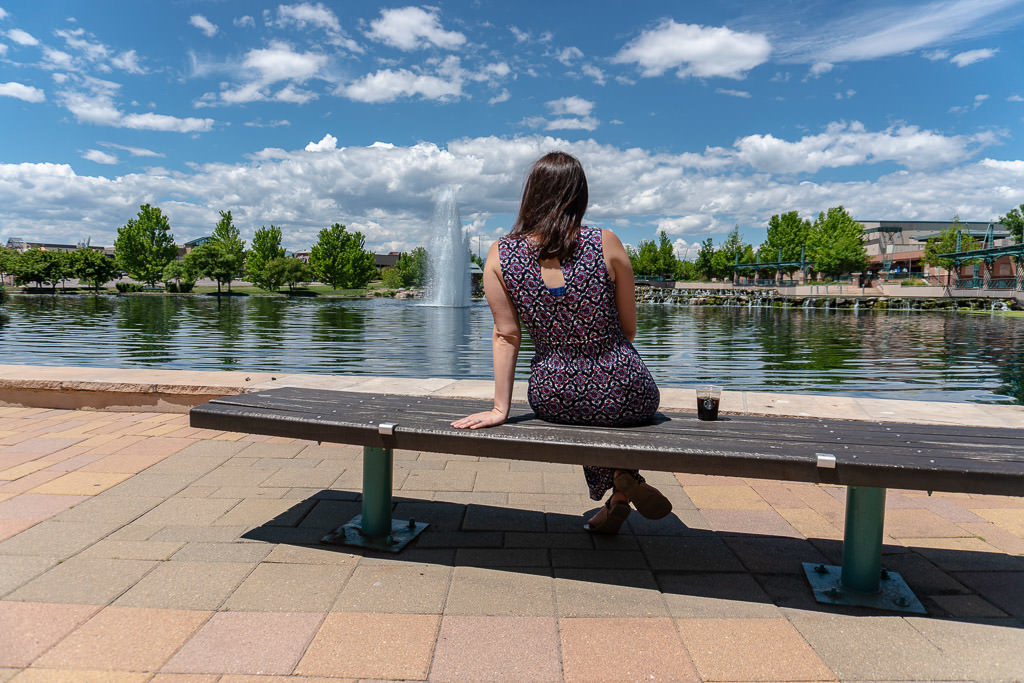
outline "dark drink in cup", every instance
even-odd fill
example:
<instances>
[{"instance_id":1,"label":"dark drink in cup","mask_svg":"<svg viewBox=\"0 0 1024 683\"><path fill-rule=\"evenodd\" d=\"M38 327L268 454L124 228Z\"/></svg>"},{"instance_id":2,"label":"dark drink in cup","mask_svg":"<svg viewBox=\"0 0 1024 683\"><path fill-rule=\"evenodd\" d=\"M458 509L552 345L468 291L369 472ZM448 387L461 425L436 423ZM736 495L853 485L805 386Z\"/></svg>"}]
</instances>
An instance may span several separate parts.
<instances>
[{"instance_id":1,"label":"dark drink in cup","mask_svg":"<svg viewBox=\"0 0 1024 683\"><path fill-rule=\"evenodd\" d=\"M717 420L719 409L722 388L719 386L707 385L697 386L696 392L697 400L697 411L698 419L704 421L712 421Z\"/></svg>"}]
</instances>

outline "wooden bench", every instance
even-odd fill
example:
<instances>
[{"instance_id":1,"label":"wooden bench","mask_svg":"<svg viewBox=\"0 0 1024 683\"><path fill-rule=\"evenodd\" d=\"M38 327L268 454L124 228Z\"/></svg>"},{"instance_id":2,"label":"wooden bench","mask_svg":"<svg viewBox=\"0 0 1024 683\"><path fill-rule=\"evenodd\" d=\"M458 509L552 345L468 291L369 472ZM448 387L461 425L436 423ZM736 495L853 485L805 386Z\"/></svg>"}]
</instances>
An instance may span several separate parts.
<instances>
[{"instance_id":1,"label":"wooden bench","mask_svg":"<svg viewBox=\"0 0 1024 683\"><path fill-rule=\"evenodd\" d=\"M653 424L629 428L555 425L520 412L500 427L473 431L450 428L450 421L479 410L483 402L435 397L418 397L293 388L284 388L222 398L192 409L189 422L195 427L364 446L362 513L324 540L397 552L426 527L426 523L391 519L393 448L486 457L844 485L848 486L842 567L804 562L804 568L818 601L924 613L922 606L899 575L880 568L886 488L1024 496L1024 430L795 418L724 415L716 422L702 422L689 413L660 413Z\"/></svg>"}]
</instances>

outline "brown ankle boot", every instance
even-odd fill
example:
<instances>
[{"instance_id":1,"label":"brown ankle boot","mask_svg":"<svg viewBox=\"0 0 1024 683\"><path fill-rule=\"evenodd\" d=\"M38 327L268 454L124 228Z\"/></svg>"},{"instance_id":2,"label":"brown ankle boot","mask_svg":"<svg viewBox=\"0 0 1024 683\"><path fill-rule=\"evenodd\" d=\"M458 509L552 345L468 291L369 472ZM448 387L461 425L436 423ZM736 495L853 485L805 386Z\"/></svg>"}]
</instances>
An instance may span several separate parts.
<instances>
[{"instance_id":1,"label":"brown ankle boot","mask_svg":"<svg viewBox=\"0 0 1024 683\"><path fill-rule=\"evenodd\" d=\"M592 533L611 535L617 534L622 524L632 511L627 503L613 503L610 497L600 511L589 520L584 526L586 530Z\"/></svg>"}]
</instances>

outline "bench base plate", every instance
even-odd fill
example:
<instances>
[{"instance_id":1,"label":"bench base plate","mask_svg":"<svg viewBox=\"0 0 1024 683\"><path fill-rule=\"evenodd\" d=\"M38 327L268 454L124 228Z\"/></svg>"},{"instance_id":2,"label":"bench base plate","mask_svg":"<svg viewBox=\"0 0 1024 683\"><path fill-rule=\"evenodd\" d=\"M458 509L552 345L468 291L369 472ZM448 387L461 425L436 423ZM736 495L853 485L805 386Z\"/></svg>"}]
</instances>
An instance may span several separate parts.
<instances>
[{"instance_id":1,"label":"bench base plate","mask_svg":"<svg viewBox=\"0 0 1024 683\"><path fill-rule=\"evenodd\" d=\"M847 589L841 583L842 566L826 565L805 561L802 565L817 602L828 604L854 606L918 614L927 614L926 610L900 575L895 572L883 571L879 592L872 594L861 593Z\"/></svg>"},{"instance_id":2,"label":"bench base plate","mask_svg":"<svg viewBox=\"0 0 1024 683\"><path fill-rule=\"evenodd\" d=\"M339 527L321 539L321 544L352 546L367 548L378 551L396 553L400 551L430 525L412 520L391 519L391 534L384 537L372 537L365 535L362 529L362 515L356 515L346 524Z\"/></svg>"}]
</instances>

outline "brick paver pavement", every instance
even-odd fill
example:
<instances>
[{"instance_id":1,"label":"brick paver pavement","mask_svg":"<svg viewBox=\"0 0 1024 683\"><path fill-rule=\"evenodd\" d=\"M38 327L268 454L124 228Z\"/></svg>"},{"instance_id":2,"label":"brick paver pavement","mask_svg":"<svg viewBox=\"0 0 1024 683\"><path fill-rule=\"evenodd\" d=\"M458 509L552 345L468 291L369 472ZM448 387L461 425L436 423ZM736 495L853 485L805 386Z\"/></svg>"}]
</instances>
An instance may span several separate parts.
<instances>
[{"instance_id":1,"label":"brick paver pavement","mask_svg":"<svg viewBox=\"0 0 1024 683\"><path fill-rule=\"evenodd\" d=\"M583 514L593 510L578 467L405 452L395 453L396 516L429 521L432 526L407 550L393 557L316 545L320 536L358 512L362 456L358 448L190 429L184 415L0 408L0 680L302 680L306 679L519 680L1019 680L1024 678L1024 498L892 491L888 499L884 565L901 572L930 612L926 618L817 605L801 573L801 560L840 561L844 499L841 487L658 473L649 476L674 502L674 515L655 523L633 515L617 538L590 537L581 529Z\"/></svg>"}]
</instances>

